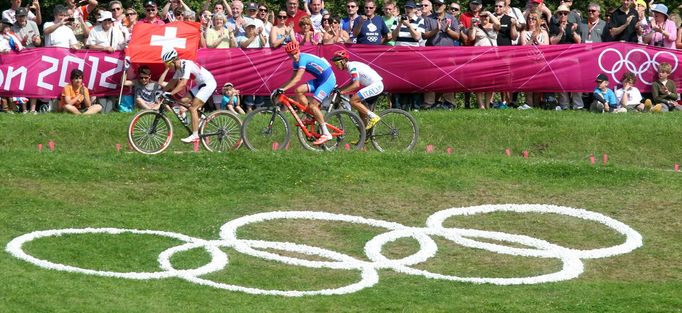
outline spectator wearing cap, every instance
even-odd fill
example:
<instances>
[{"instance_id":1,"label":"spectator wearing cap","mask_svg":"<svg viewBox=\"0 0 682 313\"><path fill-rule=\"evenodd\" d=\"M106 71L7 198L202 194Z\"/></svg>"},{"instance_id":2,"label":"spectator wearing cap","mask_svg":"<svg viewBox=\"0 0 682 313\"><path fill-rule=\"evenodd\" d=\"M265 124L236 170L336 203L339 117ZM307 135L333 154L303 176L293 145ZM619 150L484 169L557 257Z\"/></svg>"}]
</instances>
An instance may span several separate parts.
<instances>
[{"instance_id":1,"label":"spectator wearing cap","mask_svg":"<svg viewBox=\"0 0 682 313\"><path fill-rule=\"evenodd\" d=\"M321 24L323 15L321 13L324 8L324 1L320 0L310 0L309 6L310 12L310 17L314 31L317 32L321 32L322 30L322 26Z\"/></svg>"},{"instance_id":2,"label":"spectator wearing cap","mask_svg":"<svg viewBox=\"0 0 682 313\"><path fill-rule=\"evenodd\" d=\"M422 35L425 31L424 27L424 19L420 17L416 16L416 5L412 0L408 0L404 6L404 14L400 16L399 20L395 22L399 23L398 24L393 31L392 36L395 40L395 46L408 46L419 47L419 41L422 37Z\"/></svg>"},{"instance_id":3,"label":"spectator wearing cap","mask_svg":"<svg viewBox=\"0 0 682 313\"><path fill-rule=\"evenodd\" d=\"M257 3L251 2L247 5L246 15L244 15L244 22L246 25L253 24L256 26L257 31L262 33L267 37L267 34L263 33L264 32L264 24L263 20L259 19L258 16L258 9L259 5Z\"/></svg>"},{"instance_id":4,"label":"spectator wearing cap","mask_svg":"<svg viewBox=\"0 0 682 313\"><path fill-rule=\"evenodd\" d=\"M237 37L237 43L240 47L245 49L258 48L262 48L266 47L268 43L267 40L262 32L262 28L258 31L256 23L250 23L245 25L245 35ZM264 105L265 97L261 96L251 95L245 95L243 101L246 106L248 111L250 111L263 105Z\"/></svg>"},{"instance_id":5,"label":"spectator wearing cap","mask_svg":"<svg viewBox=\"0 0 682 313\"><path fill-rule=\"evenodd\" d=\"M351 43L355 43L356 39L353 34L354 24L356 20L359 16L358 12L359 8L359 3L355 0L348 0L346 4L346 8L347 16L341 19L341 28L345 31L349 33Z\"/></svg>"},{"instance_id":6,"label":"spectator wearing cap","mask_svg":"<svg viewBox=\"0 0 682 313\"><path fill-rule=\"evenodd\" d=\"M231 29L225 28L225 24L227 19L223 13L217 13L213 15L213 27L206 28L205 32L206 44L207 48L228 48L237 47L236 40Z\"/></svg>"},{"instance_id":7,"label":"spectator wearing cap","mask_svg":"<svg viewBox=\"0 0 682 313\"><path fill-rule=\"evenodd\" d=\"M183 16L185 11L189 11L193 12L189 6L185 4L183 0L170 0L163 6L160 17L167 23L169 23L177 20L177 16L175 13L177 8L182 8Z\"/></svg>"},{"instance_id":8,"label":"spectator wearing cap","mask_svg":"<svg viewBox=\"0 0 682 313\"><path fill-rule=\"evenodd\" d=\"M111 13L114 20L113 27L119 30L123 33L126 44L130 39L130 34L128 29L123 23L125 20L124 8L121 2L117 0L109 2L109 8Z\"/></svg>"},{"instance_id":9,"label":"spectator wearing cap","mask_svg":"<svg viewBox=\"0 0 682 313\"><path fill-rule=\"evenodd\" d=\"M36 12L35 14L24 7L21 6L22 0L10 0L10 8L2 12L2 19L8 21L12 23L16 23L16 15L19 9L22 8L26 10L28 19L36 23L37 24L41 24L42 22L40 7L40 4L38 0L33 0L32 4L31 4L30 8Z\"/></svg>"},{"instance_id":10,"label":"spectator wearing cap","mask_svg":"<svg viewBox=\"0 0 682 313\"><path fill-rule=\"evenodd\" d=\"M69 16L67 8L61 5L56 5L53 10L54 18L53 22L46 22L43 26L43 31L45 38L45 47L60 47L65 48L80 49L81 45L79 41L76 38L73 29L70 27L75 23L73 17Z\"/></svg>"},{"instance_id":11,"label":"spectator wearing cap","mask_svg":"<svg viewBox=\"0 0 682 313\"><path fill-rule=\"evenodd\" d=\"M228 82L224 84L222 92L222 99L220 105L220 110L227 110L233 113L238 114L245 114L244 110L241 107L240 103L239 90L235 89L232 83Z\"/></svg>"},{"instance_id":12,"label":"spectator wearing cap","mask_svg":"<svg viewBox=\"0 0 682 313\"><path fill-rule=\"evenodd\" d=\"M159 15L158 8L156 2L152 0L148 0L150 1L145 1L144 5L146 14L144 18L137 23L144 23L149 24L164 25L165 23Z\"/></svg>"},{"instance_id":13,"label":"spectator wearing cap","mask_svg":"<svg viewBox=\"0 0 682 313\"><path fill-rule=\"evenodd\" d=\"M387 39L387 35L389 31L382 18L376 14L377 6L374 0L366 0L364 3L364 15L359 16L354 23L353 35L357 38L357 43L361 44L382 45Z\"/></svg>"},{"instance_id":14,"label":"spectator wearing cap","mask_svg":"<svg viewBox=\"0 0 682 313\"><path fill-rule=\"evenodd\" d=\"M300 28L299 23L300 19L304 16L308 16L307 11L299 9L299 0L286 0L286 11L288 17L286 21L286 25L292 27L294 30L294 32L300 32Z\"/></svg>"},{"instance_id":15,"label":"spectator wearing cap","mask_svg":"<svg viewBox=\"0 0 682 313\"><path fill-rule=\"evenodd\" d=\"M22 7L16 11L16 22L12 25L12 30L15 34L20 40L23 46L27 48L34 48L40 46L42 42L37 24L27 18L28 10Z\"/></svg>"},{"instance_id":16,"label":"spectator wearing cap","mask_svg":"<svg viewBox=\"0 0 682 313\"><path fill-rule=\"evenodd\" d=\"M651 30L648 34L644 35L644 43L653 46L671 49L676 49L677 28L674 22L668 18L668 9L666 5L662 4L658 4L651 10L654 14L654 19L651 26Z\"/></svg>"},{"instance_id":17,"label":"spectator wearing cap","mask_svg":"<svg viewBox=\"0 0 682 313\"><path fill-rule=\"evenodd\" d=\"M591 111L596 113L613 112L618 108L619 104L616 97L614 92L608 88L609 82L608 77L604 74L599 74L596 79L595 82L597 85L593 92L593 96L594 100L591 104L590 109Z\"/></svg>"},{"instance_id":18,"label":"spectator wearing cap","mask_svg":"<svg viewBox=\"0 0 682 313\"><path fill-rule=\"evenodd\" d=\"M592 43L607 42L610 40L608 26L604 20L600 19L601 9L599 4L595 3L589 3L587 10L587 18L579 25L578 32L582 43Z\"/></svg>"},{"instance_id":19,"label":"spectator wearing cap","mask_svg":"<svg viewBox=\"0 0 682 313\"><path fill-rule=\"evenodd\" d=\"M622 41L626 42L637 43L637 33L636 26L639 22L639 15L635 9L630 7L632 0L622 0L622 5L611 14L611 18L609 26L610 30L610 34L614 41Z\"/></svg>"}]
</instances>

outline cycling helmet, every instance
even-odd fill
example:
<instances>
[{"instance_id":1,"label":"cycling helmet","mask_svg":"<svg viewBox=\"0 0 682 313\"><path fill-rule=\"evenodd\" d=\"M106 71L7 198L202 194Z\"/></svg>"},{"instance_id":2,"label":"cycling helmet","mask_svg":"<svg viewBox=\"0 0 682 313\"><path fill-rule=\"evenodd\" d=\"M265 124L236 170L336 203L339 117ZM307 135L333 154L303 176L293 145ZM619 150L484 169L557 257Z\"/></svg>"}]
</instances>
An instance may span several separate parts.
<instances>
[{"instance_id":1,"label":"cycling helmet","mask_svg":"<svg viewBox=\"0 0 682 313\"><path fill-rule=\"evenodd\" d=\"M162 52L162 61L165 63L173 61L178 58L178 54L176 50L175 49L172 49Z\"/></svg>"},{"instance_id":2,"label":"cycling helmet","mask_svg":"<svg viewBox=\"0 0 682 313\"><path fill-rule=\"evenodd\" d=\"M349 58L349 56L346 50L340 50L336 52L335 52L332 58L332 61L335 62L343 60L348 60Z\"/></svg>"},{"instance_id":3,"label":"cycling helmet","mask_svg":"<svg viewBox=\"0 0 682 313\"><path fill-rule=\"evenodd\" d=\"M299 51L299 46L298 42L294 41L287 43L284 50L289 54L291 54L295 53Z\"/></svg>"}]
</instances>

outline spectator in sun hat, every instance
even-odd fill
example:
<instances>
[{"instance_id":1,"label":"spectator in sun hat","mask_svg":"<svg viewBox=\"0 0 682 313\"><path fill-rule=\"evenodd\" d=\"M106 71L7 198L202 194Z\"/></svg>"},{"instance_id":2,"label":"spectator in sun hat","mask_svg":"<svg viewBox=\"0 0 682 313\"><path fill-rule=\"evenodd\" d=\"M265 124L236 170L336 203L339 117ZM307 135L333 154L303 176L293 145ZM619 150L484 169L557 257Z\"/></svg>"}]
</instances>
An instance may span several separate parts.
<instances>
[{"instance_id":1,"label":"spectator in sun hat","mask_svg":"<svg viewBox=\"0 0 682 313\"><path fill-rule=\"evenodd\" d=\"M144 18L137 23L143 23L160 25L164 25L165 23L159 15L158 8L156 2L152 0L149 0L144 2L145 11L146 13Z\"/></svg>"},{"instance_id":2,"label":"spectator in sun hat","mask_svg":"<svg viewBox=\"0 0 682 313\"><path fill-rule=\"evenodd\" d=\"M651 46L662 47L670 49L676 49L676 45L675 42L677 38L677 28L674 22L668 18L668 9L666 5L662 4L657 4L652 10L654 17L651 27L651 31L643 36L644 43Z\"/></svg>"},{"instance_id":3,"label":"spectator in sun hat","mask_svg":"<svg viewBox=\"0 0 682 313\"><path fill-rule=\"evenodd\" d=\"M235 89L232 83L226 82L223 87L222 94L222 99L220 105L220 110L228 110L236 114L245 114L244 110L241 108L240 103L239 94L239 90Z\"/></svg>"}]
</instances>

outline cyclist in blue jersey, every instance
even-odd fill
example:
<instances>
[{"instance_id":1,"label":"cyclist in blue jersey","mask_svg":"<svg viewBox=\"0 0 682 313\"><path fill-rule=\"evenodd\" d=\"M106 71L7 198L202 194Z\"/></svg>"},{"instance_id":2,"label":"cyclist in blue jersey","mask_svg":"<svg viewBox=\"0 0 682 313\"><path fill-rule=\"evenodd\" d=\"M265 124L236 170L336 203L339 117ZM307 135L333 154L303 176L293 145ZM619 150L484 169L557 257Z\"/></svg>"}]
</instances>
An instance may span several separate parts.
<instances>
[{"instance_id":1,"label":"cyclist in blue jersey","mask_svg":"<svg viewBox=\"0 0 682 313\"><path fill-rule=\"evenodd\" d=\"M328 130L322 113L320 110L320 105L324 99L328 97L336 85L336 79L331 66L325 59L306 53L300 53L298 42L292 41L285 46L285 50L292 59L294 72L289 81L273 92L273 98L284 92L298 83L306 71L311 74L316 78L296 87L295 91L299 102L307 106L312 112L317 122L321 125L322 135L313 144L318 146L333 138ZM309 99L305 96L309 92L314 95Z\"/></svg>"}]
</instances>

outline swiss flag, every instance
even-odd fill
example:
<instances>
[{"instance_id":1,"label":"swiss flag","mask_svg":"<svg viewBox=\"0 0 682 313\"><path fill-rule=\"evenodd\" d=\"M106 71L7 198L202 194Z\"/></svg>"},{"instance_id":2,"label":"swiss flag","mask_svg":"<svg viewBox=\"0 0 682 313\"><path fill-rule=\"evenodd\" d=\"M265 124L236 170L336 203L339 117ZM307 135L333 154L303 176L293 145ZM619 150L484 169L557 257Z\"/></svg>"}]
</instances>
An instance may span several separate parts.
<instances>
[{"instance_id":1,"label":"swiss flag","mask_svg":"<svg viewBox=\"0 0 682 313\"><path fill-rule=\"evenodd\" d=\"M126 55L130 57L132 63L162 63L161 57L162 51L172 48L176 49L180 58L184 59L195 60L200 41L200 23L196 22L177 21L163 25L158 25L143 23L136 23L134 29L131 40L126 50Z\"/></svg>"}]
</instances>

